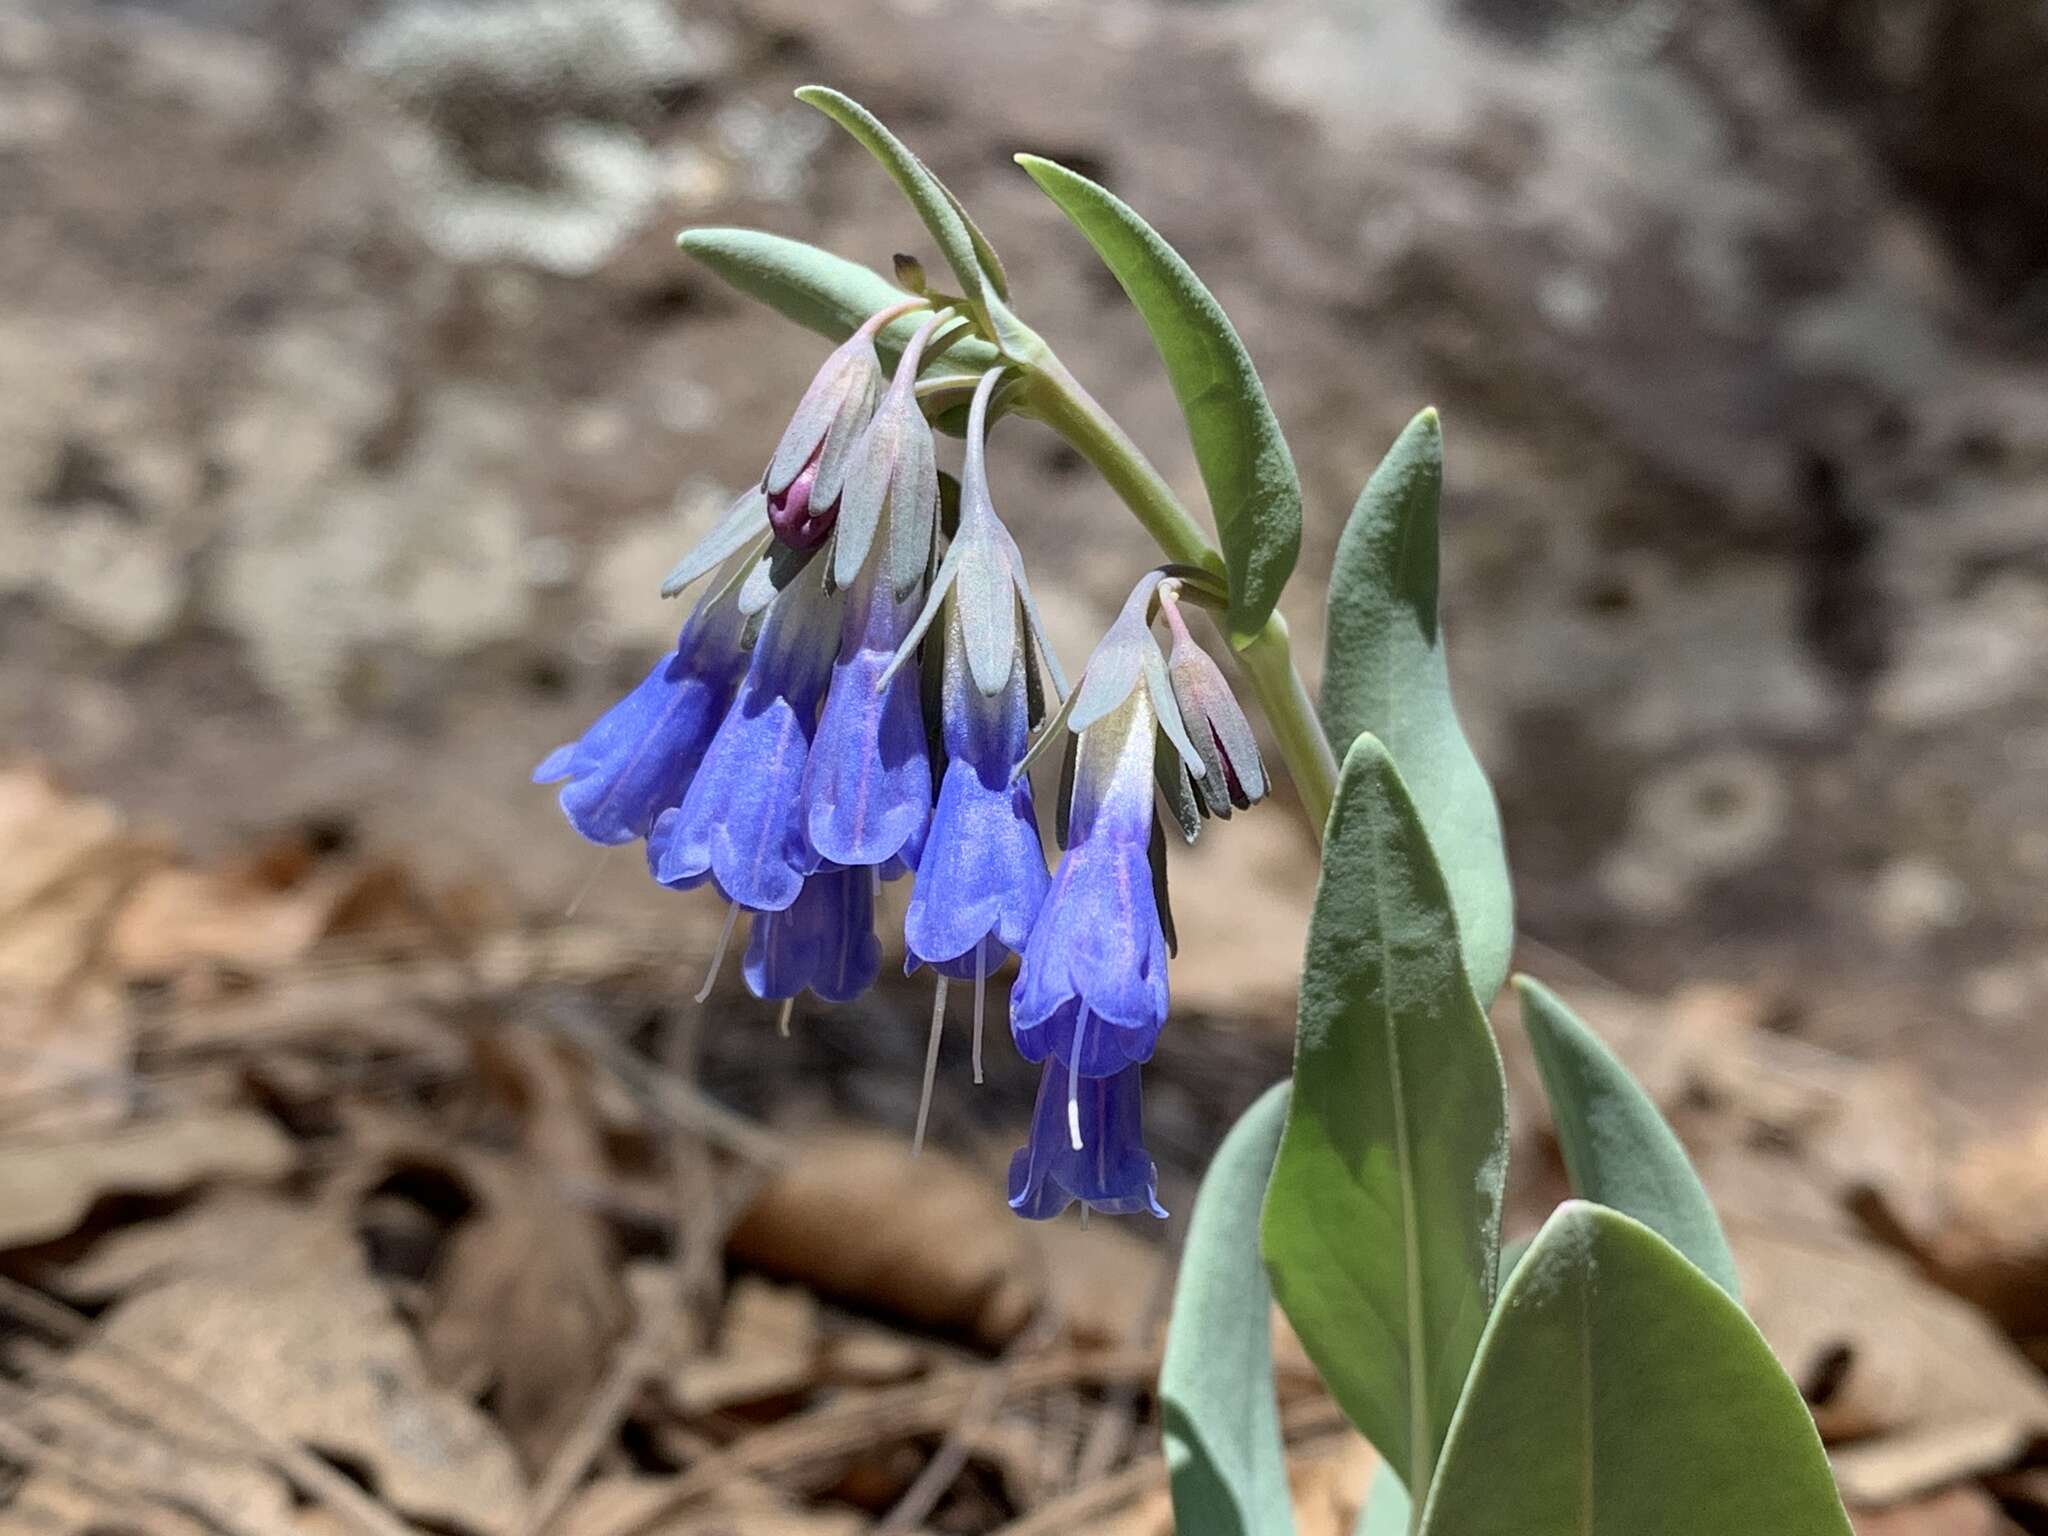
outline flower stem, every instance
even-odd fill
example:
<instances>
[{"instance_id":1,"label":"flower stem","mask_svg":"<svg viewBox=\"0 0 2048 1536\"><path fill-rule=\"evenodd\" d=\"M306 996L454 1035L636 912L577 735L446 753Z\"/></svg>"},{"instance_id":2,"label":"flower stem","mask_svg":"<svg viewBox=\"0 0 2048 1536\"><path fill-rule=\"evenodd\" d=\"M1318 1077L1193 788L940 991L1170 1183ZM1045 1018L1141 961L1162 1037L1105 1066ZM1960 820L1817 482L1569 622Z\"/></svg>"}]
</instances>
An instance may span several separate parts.
<instances>
[{"instance_id":1,"label":"flower stem","mask_svg":"<svg viewBox=\"0 0 2048 1536\"><path fill-rule=\"evenodd\" d=\"M1097 469L1172 561L1224 576L1222 559L1201 528L1140 449L1049 349L1033 349L1018 403L1053 429ZM1276 611L1238 657L1275 736L1281 755L1319 841L1335 794L1336 761L1303 681L1293 664L1287 621Z\"/></svg>"}]
</instances>

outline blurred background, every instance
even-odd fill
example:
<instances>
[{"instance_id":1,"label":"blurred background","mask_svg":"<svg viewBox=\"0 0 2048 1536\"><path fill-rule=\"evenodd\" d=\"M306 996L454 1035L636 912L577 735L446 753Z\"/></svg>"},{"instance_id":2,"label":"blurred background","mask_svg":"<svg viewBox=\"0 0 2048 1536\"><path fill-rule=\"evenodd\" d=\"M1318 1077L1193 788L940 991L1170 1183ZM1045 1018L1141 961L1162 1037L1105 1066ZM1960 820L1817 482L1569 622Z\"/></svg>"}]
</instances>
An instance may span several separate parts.
<instances>
[{"instance_id":1,"label":"blurred background","mask_svg":"<svg viewBox=\"0 0 2048 1536\"><path fill-rule=\"evenodd\" d=\"M789 91L816 79L861 98L930 160L1004 252L1021 308L1196 506L1201 487L1147 335L1089 249L1008 159L1029 148L1107 182L1176 243L1236 320L1290 433L1309 501L1302 564L1285 606L1308 668L1321 647L1320 584L1351 498L1416 407L1444 412L1446 621L1461 713L1501 793L1528 968L1580 1004L1660 1095L1724 1206L1759 1321L1813 1404L1865 1533L2048 1531L2048 688L2048 8L2000 0L913 0L0 0L0 1319L0 1529L54 1532L963 1532L1166 1528L1149 1388L1172 1249L1206 1157L1234 1113L1283 1072L1315 852L1292 803L1217 826L1174 868L1176 1016L1147 1089L1169 1225L1023 1228L998 1198L1033 1083L1004 1049L977 1095L949 1042L928 1156L906 1158L929 995L917 980L776 1033L737 989L691 1005L721 914L649 884L630 850L595 861L528 777L673 640L659 576L761 465L824 346L731 293L673 249L685 224L763 226L879 267L926 242L882 173ZM997 435L991 468L1071 672L1151 554L1111 496L1052 435L1023 423ZM1304 1532L1344 1531L1371 1463L1283 1349ZM1563 1190L1511 1008L1520 1229Z\"/></svg>"}]
</instances>

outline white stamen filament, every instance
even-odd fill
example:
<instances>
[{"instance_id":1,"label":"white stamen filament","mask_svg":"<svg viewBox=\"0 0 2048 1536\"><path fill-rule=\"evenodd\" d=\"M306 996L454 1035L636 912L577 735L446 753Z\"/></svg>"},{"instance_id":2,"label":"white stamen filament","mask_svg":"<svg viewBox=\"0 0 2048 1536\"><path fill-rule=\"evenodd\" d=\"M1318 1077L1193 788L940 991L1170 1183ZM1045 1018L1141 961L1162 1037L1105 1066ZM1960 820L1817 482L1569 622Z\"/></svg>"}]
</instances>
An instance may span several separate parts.
<instances>
[{"instance_id":1,"label":"white stamen filament","mask_svg":"<svg viewBox=\"0 0 2048 1536\"><path fill-rule=\"evenodd\" d=\"M1068 1124L1071 1146L1076 1152L1084 1149L1078 1102L1078 1062L1082 1053L1088 1014L1084 1009L1077 1024L1069 1070L1068 1093Z\"/></svg>"},{"instance_id":2,"label":"white stamen filament","mask_svg":"<svg viewBox=\"0 0 2048 1536\"><path fill-rule=\"evenodd\" d=\"M983 1045L987 964L985 939L982 946L977 948L976 965L976 987L974 1003L972 1045L972 1079L975 1085L983 1084Z\"/></svg>"},{"instance_id":3,"label":"white stamen filament","mask_svg":"<svg viewBox=\"0 0 2048 1536\"><path fill-rule=\"evenodd\" d=\"M611 846L601 846L593 859L589 872L565 908L563 915L564 919L573 919L593 888L604 867L606 854L612 851Z\"/></svg>"},{"instance_id":4,"label":"white stamen filament","mask_svg":"<svg viewBox=\"0 0 2048 1536\"><path fill-rule=\"evenodd\" d=\"M789 1038L791 1034L791 1024L795 1002L795 997L784 1000L778 1016L777 1025L778 1035L783 1038Z\"/></svg>"},{"instance_id":5,"label":"white stamen filament","mask_svg":"<svg viewBox=\"0 0 2048 1536\"><path fill-rule=\"evenodd\" d=\"M720 936L704 980L694 999L698 1003L704 1003L711 994L734 930L740 909L738 903L730 902Z\"/></svg>"},{"instance_id":6,"label":"white stamen filament","mask_svg":"<svg viewBox=\"0 0 2048 1536\"><path fill-rule=\"evenodd\" d=\"M942 1033L948 985L947 978L940 976L937 981L922 1085L911 1150L913 1159L921 1155L934 1091L936 1069Z\"/></svg>"}]
</instances>

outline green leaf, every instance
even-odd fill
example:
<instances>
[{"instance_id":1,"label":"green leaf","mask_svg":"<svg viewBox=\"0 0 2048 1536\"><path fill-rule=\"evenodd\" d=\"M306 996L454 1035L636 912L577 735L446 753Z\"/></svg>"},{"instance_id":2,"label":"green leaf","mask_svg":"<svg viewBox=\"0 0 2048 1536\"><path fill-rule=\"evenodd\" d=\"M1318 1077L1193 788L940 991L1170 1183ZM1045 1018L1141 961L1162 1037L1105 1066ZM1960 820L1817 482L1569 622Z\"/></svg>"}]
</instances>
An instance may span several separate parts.
<instances>
[{"instance_id":1,"label":"green leaf","mask_svg":"<svg viewBox=\"0 0 2048 1536\"><path fill-rule=\"evenodd\" d=\"M1522 1536L1569 1532L1574 1536L1851 1536L1818 1436L1800 1396L1742 1310L1664 1239L1626 1215L1573 1201L1552 1215L1504 1291L1489 1326L1424 1512L1422 1536Z\"/></svg>"},{"instance_id":2,"label":"green leaf","mask_svg":"<svg viewBox=\"0 0 2048 1536\"><path fill-rule=\"evenodd\" d=\"M835 341L842 341L877 311L916 297L866 267L805 243L754 230L717 227L686 230L677 239L682 249L735 287L792 320ZM977 374L1000 361L991 345L969 336L949 348L941 367L945 373ZM876 340L886 364L893 368L907 342L927 316L914 312L891 323Z\"/></svg>"},{"instance_id":3,"label":"green leaf","mask_svg":"<svg viewBox=\"0 0 2048 1536\"><path fill-rule=\"evenodd\" d=\"M1229 578L1229 632L1233 645L1242 647L1255 638L1272 612L1296 562L1301 536L1301 491L1288 447L1247 351L1217 301L1173 248L1126 204L1094 182L1049 160L1021 154L1017 161L1084 234L1138 309L1156 344L1182 409L1208 494Z\"/></svg>"},{"instance_id":4,"label":"green leaf","mask_svg":"<svg viewBox=\"0 0 2048 1536\"><path fill-rule=\"evenodd\" d=\"M1408 1536L1412 1515L1412 1504L1397 1475L1389 1464L1382 1460L1375 1469L1354 1532L1354 1536Z\"/></svg>"},{"instance_id":5,"label":"green leaf","mask_svg":"<svg viewBox=\"0 0 2048 1536\"><path fill-rule=\"evenodd\" d=\"M1677 1137L1624 1065L1554 994L1527 976L1513 978L1574 1193L1623 1213L1656 1231L1739 1303L1740 1291L1734 1260L1709 1199Z\"/></svg>"},{"instance_id":6,"label":"green leaf","mask_svg":"<svg viewBox=\"0 0 2048 1536\"><path fill-rule=\"evenodd\" d=\"M1385 742L1416 800L1453 896L1473 986L1483 1005L1490 1002L1506 978L1513 941L1513 904L1497 806L1491 787L1462 730L1451 696L1439 621L1438 514L1443 472L1441 432L1436 412L1427 408L1409 424L1368 481L1340 538L1329 589L1327 639L1319 715L1339 756L1359 733L1371 730Z\"/></svg>"},{"instance_id":7,"label":"green leaf","mask_svg":"<svg viewBox=\"0 0 2048 1536\"><path fill-rule=\"evenodd\" d=\"M1273 1289L1320 1374L1345 1413L1413 1488L1425 1488L1493 1300L1506 1150L1505 1085L1498 1052L1461 962L1456 922L1416 807L1380 741L1368 734L1355 741L1343 764L1327 832L1303 975L1292 1103L1264 1212L1263 1249Z\"/></svg>"},{"instance_id":8,"label":"green leaf","mask_svg":"<svg viewBox=\"0 0 2048 1536\"><path fill-rule=\"evenodd\" d=\"M992 330L991 298L1002 295L1007 284L999 260L956 198L884 124L860 104L832 88L813 85L798 89L797 98L833 119L880 162L921 218L962 285L965 298L984 328Z\"/></svg>"},{"instance_id":9,"label":"green leaf","mask_svg":"<svg viewBox=\"0 0 2048 1536\"><path fill-rule=\"evenodd\" d=\"M1193 1210L1178 1276L1160 1382L1164 1432L1176 1529L1180 1536L1286 1536L1293 1528L1283 1445L1274 1390L1269 1291L1257 1248L1259 1214L1286 1110L1288 1086L1281 1082L1254 1103L1227 1135L1204 1177Z\"/></svg>"}]
</instances>

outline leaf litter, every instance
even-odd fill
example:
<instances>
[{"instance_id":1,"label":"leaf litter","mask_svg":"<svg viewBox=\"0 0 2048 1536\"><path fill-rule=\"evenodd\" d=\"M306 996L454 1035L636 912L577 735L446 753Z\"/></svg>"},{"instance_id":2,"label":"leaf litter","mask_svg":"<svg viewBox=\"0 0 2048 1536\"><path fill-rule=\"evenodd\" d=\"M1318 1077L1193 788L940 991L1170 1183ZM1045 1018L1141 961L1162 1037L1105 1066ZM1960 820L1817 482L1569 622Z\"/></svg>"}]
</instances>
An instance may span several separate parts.
<instances>
[{"instance_id":1,"label":"leaf litter","mask_svg":"<svg viewBox=\"0 0 2048 1536\"><path fill-rule=\"evenodd\" d=\"M1172 1523L1151 1393L1170 1278L1167 1251L1122 1227L1017 1223L998 1198L1005 1139L964 1117L915 1163L900 1132L849 1112L842 1056L773 1037L720 995L700 1015L679 1005L678 964L709 935L526 922L474 889L429 889L398 862L288 828L213 866L183 860L167 837L21 763L0 768L0 1277L0 1532L467 1536L860 1536L912 1532L1166 1536ZM1763 1028L1760 998L1702 988L1659 1004L1613 992L1591 1015L1671 1112L1725 1211L1762 1328L1808 1393L1864 1529L1902 1536L2041 1519L2048 1406L2040 1374L2048 1275L2038 1168L1892 1065L1828 1057ZM1157 1108L1182 1207L1222 1125L1285 1061L1283 1017L1263 1042L1190 1019ZM1304 1536L1349 1532L1375 1458L1335 1414L1284 1326L1275 1341L1298 1527ZM1555 1196L1556 1163L1517 1030L1502 1028L1531 1187L1517 1192L1523 1224ZM920 1005L906 999L902 1019L855 1018L859 1050L916 1052ZM699 1062L698 1027L714 1045L754 1030L740 1073Z\"/></svg>"}]
</instances>

